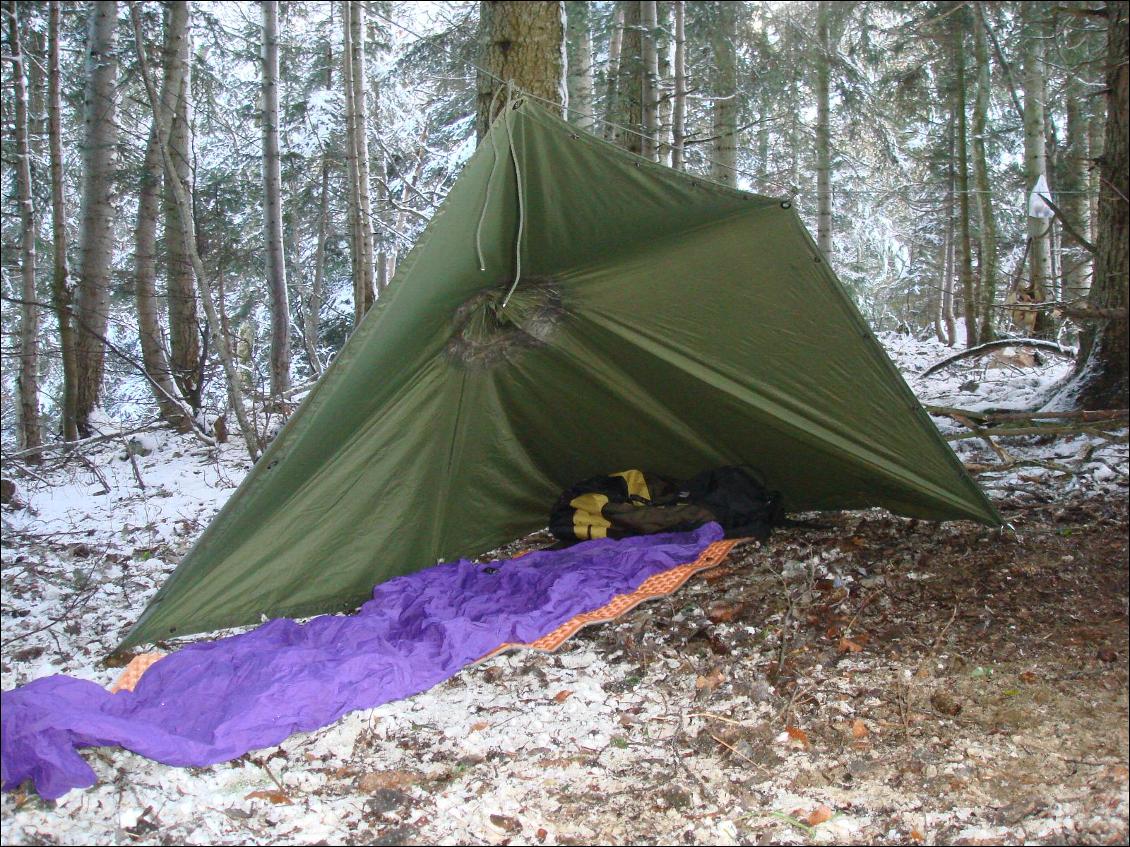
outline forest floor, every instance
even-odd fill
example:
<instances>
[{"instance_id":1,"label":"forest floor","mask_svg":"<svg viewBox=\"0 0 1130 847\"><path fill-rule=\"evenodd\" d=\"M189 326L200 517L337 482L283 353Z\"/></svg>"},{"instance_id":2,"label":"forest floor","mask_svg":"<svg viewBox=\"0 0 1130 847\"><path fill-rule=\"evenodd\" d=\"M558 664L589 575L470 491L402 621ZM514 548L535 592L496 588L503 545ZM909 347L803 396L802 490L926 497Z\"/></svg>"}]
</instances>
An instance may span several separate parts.
<instances>
[{"instance_id":1,"label":"forest floor","mask_svg":"<svg viewBox=\"0 0 1130 847\"><path fill-rule=\"evenodd\" d=\"M354 713L327 727L211 768L177 769L113 748L85 750L100 782L49 803L25 788L3 794L0 811L4 844L209 844L942 843L1125 844L1129 832L1127 431L999 438L1003 456L976 438L954 442L1010 525L1001 531L963 522L940 524L899 518L878 510L817 516L823 528L792 527L736 549L727 563L616 622L583 630L557 654L513 653L474 666L419 696ZM60 671L108 685L120 671L102 660L247 469L236 444L215 451L162 431L144 436L153 452L129 462L119 440L21 475L14 463L4 467L23 503L2 509L3 688ZM924 402L970 409L1026 407L1065 373L1066 362L1001 357L961 363L925 380L914 375L949 352L938 344L894 336L883 340ZM945 434L962 430L950 418L935 418Z\"/></svg>"}]
</instances>

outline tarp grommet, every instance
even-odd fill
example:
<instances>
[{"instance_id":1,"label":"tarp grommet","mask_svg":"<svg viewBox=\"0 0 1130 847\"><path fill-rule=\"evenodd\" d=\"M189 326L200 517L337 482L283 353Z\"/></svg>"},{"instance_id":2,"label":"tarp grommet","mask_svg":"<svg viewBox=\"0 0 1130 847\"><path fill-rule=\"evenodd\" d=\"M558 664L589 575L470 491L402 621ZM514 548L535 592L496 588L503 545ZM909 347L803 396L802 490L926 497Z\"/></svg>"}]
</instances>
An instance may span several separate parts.
<instances>
[{"instance_id":1,"label":"tarp grommet","mask_svg":"<svg viewBox=\"0 0 1130 847\"><path fill-rule=\"evenodd\" d=\"M792 205L790 201L784 200L779 203L781 209L790 209Z\"/></svg>"}]
</instances>

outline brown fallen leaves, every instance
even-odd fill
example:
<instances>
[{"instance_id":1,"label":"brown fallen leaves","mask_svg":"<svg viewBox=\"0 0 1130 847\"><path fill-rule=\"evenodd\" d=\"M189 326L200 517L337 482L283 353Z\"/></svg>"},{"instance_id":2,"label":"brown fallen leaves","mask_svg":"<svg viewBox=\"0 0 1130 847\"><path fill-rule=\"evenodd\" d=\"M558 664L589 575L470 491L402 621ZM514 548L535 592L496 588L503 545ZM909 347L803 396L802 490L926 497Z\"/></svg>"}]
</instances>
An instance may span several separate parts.
<instances>
[{"instance_id":1,"label":"brown fallen leaves","mask_svg":"<svg viewBox=\"0 0 1130 847\"><path fill-rule=\"evenodd\" d=\"M357 789L364 793L373 793L380 790L393 789L403 789L416 783L419 779L419 775L408 771L390 770L364 773L358 777L356 784Z\"/></svg>"},{"instance_id":2,"label":"brown fallen leaves","mask_svg":"<svg viewBox=\"0 0 1130 847\"><path fill-rule=\"evenodd\" d=\"M789 743L800 747L806 750L811 749L811 743L808 734L803 730L794 726L789 726L785 728L789 739Z\"/></svg>"},{"instance_id":3,"label":"brown fallen leaves","mask_svg":"<svg viewBox=\"0 0 1130 847\"><path fill-rule=\"evenodd\" d=\"M794 809L789 816L809 827L814 827L830 820L834 815L834 811L827 806L822 804L806 814L802 808Z\"/></svg>"},{"instance_id":4,"label":"brown fallen leaves","mask_svg":"<svg viewBox=\"0 0 1130 847\"><path fill-rule=\"evenodd\" d=\"M251 792L244 797L249 800L258 799L263 799L277 805L290 805L292 802L288 795L281 791L277 790L259 790Z\"/></svg>"}]
</instances>

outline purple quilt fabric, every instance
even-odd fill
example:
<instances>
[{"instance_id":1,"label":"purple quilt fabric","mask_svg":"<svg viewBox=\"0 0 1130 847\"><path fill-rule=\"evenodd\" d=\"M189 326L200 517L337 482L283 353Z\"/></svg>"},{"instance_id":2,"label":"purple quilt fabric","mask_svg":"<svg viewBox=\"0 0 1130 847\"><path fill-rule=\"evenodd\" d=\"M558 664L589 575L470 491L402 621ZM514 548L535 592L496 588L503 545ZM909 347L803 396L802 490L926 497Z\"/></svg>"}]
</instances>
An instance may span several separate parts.
<instances>
[{"instance_id":1,"label":"purple quilt fabric","mask_svg":"<svg viewBox=\"0 0 1130 847\"><path fill-rule=\"evenodd\" d=\"M560 551L537 552L488 567L466 560L437 566L382 583L356 616L319 616L302 625L290 619L275 619L246 634L186 646L148 669L133 692L109 693L95 683L55 674L0 695L0 776L5 791L30 778L41 796L53 800L73 788L93 785L97 778L76 748L115 744L165 764L200 767L236 758L249 750L275 745L294 733L326 726L350 711L373 707L426 690L504 643L535 641L575 615L601 607L618 594L634 591L647 577L695 559L707 545L723 537L718 524L708 524L693 532L585 542Z\"/></svg>"}]
</instances>

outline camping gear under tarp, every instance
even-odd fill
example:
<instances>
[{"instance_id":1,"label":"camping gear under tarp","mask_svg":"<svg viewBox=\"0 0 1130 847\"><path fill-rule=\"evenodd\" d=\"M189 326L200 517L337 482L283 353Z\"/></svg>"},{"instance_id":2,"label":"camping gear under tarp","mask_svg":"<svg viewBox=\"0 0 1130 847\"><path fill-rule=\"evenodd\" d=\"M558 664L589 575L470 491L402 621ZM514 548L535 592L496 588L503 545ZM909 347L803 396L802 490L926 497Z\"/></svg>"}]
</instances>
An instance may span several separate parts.
<instances>
[{"instance_id":1,"label":"camping gear under tarp","mask_svg":"<svg viewBox=\"0 0 1130 847\"><path fill-rule=\"evenodd\" d=\"M647 161L567 124L522 96L502 112L387 288L323 377L126 636L122 647L277 616L299 617L357 607L375 582L463 555L476 555L545 525L546 509L569 484L614 468L646 468L681 479L724 464L756 466L787 511L880 506L908 516L1000 523L993 507L942 438L858 313L788 201L738 191Z\"/></svg>"},{"instance_id":2,"label":"camping gear under tarp","mask_svg":"<svg viewBox=\"0 0 1130 847\"><path fill-rule=\"evenodd\" d=\"M585 542L563 550L533 552L504 562L442 564L379 585L357 615L318 617L304 624L278 618L248 633L186 647L150 665L133 689L111 694L93 682L55 675L0 694L0 781L6 791L31 778L41 796L51 799L96 781L95 774L76 751L79 747L118 745L160 762L181 766L204 766L231 759L248 751L279 743L293 733L325 726L350 711L367 708L423 691L489 654L522 645L552 650L585 623L617 616L643 600L673 590L694 572L718 563L733 542L718 543L723 530L715 523L692 532Z\"/></svg>"},{"instance_id":3,"label":"camping gear under tarp","mask_svg":"<svg viewBox=\"0 0 1130 847\"><path fill-rule=\"evenodd\" d=\"M720 523L727 538L741 537L767 539L774 527L785 524L779 494L767 490L750 468L724 467L705 471L690 480L677 480L635 469L590 478L573 485L559 497L550 512L548 529L557 539L568 543L596 538L618 538L658 532L688 531L709 522Z\"/></svg>"}]
</instances>

